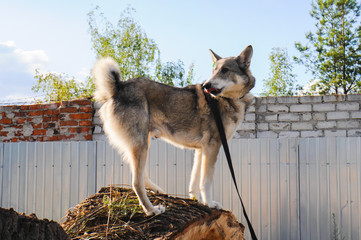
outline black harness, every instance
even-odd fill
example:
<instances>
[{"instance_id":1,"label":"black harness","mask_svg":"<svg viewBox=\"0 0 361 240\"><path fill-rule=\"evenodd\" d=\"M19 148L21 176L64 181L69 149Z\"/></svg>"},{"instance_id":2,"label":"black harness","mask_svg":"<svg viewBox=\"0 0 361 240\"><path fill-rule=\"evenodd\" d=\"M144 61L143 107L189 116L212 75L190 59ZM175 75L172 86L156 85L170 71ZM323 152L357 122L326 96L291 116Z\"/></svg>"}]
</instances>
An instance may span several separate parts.
<instances>
[{"instance_id":1,"label":"black harness","mask_svg":"<svg viewBox=\"0 0 361 240\"><path fill-rule=\"evenodd\" d=\"M221 118L217 100L209 94L204 91L205 98L213 114L217 127L222 143L227 160L230 171L236 190L242 206L244 216L245 216L250 233L253 240L257 240L257 238L251 223L246 212L237 184L234 171L230 153L229 150L223 124ZM245 96L241 97L242 98Z\"/></svg>"}]
</instances>

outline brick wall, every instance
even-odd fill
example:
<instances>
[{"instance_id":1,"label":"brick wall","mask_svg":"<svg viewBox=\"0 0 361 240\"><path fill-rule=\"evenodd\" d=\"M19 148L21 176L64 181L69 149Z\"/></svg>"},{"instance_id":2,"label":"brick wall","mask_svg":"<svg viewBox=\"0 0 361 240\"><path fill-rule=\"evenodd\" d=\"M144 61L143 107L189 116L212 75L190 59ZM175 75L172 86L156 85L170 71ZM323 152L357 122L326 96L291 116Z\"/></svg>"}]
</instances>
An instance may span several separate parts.
<instances>
[{"instance_id":1,"label":"brick wall","mask_svg":"<svg viewBox=\"0 0 361 240\"><path fill-rule=\"evenodd\" d=\"M245 116L245 120L239 127L234 136L236 138L273 138L296 137L310 137L361 136L361 94L351 95L305 96L301 97L264 97L256 98L253 105L249 107ZM0 106L0 141L56 141L71 140L75 141L92 140L106 140L98 111L101 106L100 103L94 103L88 100L76 100L52 104L13 106Z\"/></svg>"},{"instance_id":2,"label":"brick wall","mask_svg":"<svg viewBox=\"0 0 361 240\"><path fill-rule=\"evenodd\" d=\"M93 103L89 100L76 100L72 101L64 101L60 103L13 106L0 106L0 141L5 142L32 141L67 141L72 140L76 141L87 140L92 140L93 124Z\"/></svg>"},{"instance_id":3,"label":"brick wall","mask_svg":"<svg viewBox=\"0 0 361 240\"><path fill-rule=\"evenodd\" d=\"M241 124L234 138L273 138L296 137L327 137L348 136L350 137L361 136L361 94L353 95L337 95L315 96L289 97L268 97L256 98L254 104L249 108L245 117L245 121Z\"/></svg>"}]
</instances>

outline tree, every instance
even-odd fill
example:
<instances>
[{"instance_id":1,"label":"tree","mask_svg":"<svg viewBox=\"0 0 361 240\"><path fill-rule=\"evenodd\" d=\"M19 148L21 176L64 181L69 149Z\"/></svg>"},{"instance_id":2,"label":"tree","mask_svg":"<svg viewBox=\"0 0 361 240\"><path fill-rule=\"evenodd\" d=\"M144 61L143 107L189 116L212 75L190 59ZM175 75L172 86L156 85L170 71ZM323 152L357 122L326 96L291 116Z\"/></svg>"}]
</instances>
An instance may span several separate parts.
<instances>
[{"instance_id":1,"label":"tree","mask_svg":"<svg viewBox=\"0 0 361 240\"><path fill-rule=\"evenodd\" d=\"M264 80L264 89L261 95L264 96L291 96L296 94L296 89L299 88L295 86L295 76L296 75L292 74L293 68L292 64L289 59L287 49L273 48L269 57L270 63L270 73L268 79Z\"/></svg>"},{"instance_id":2,"label":"tree","mask_svg":"<svg viewBox=\"0 0 361 240\"><path fill-rule=\"evenodd\" d=\"M185 74L184 63L181 61L179 59L177 63L173 62L165 62L167 63L163 64L160 62L157 64L155 74L156 79L161 82L172 86L178 86L183 87L192 84L192 80L194 79L194 64L191 64L186 77Z\"/></svg>"},{"instance_id":3,"label":"tree","mask_svg":"<svg viewBox=\"0 0 361 240\"><path fill-rule=\"evenodd\" d=\"M74 99L75 98L89 97L93 93L94 89L93 85L90 79L84 82L77 81L75 78L71 78L64 74L52 73L40 73L39 69L36 69L36 72L34 78L37 79L37 83L31 88L35 92L41 92L45 93L44 99L37 99L38 103L43 101L48 102L56 102Z\"/></svg>"},{"instance_id":4,"label":"tree","mask_svg":"<svg viewBox=\"0 0 361 240\"><path fill-rule=\"evenodd\" d=\"M317 0L312 3L311 17L316 20L316 31L307 33L306 38L309 44L303 45L297 41L295 44L296 49L301 53L301 57L293 57L297 62L304 65L313 75L317 80L311 88L318 88L321 94L344 94L361 92L361 26L358 21L361 5L358 1L352 0Z\"/></svg>"},{"instance_id":5,"label":"tree","mask_svg":"<svg viewBox=\"0 0 361 240\"><path fill-rule=\"evenodd\" d=\"M97 8L88 13L89 32L91 37L92 47L96 54L97 58L109 56L116 60L120 66L122 77L125 80L138 77L145 77L174 86L183 86L191 84L194 78L194 65L192 64L187 74L184 68L184 64L180 59L176 62L170 62L162 63L160 56L160 52L154 40L148 37L144 31L131 15L134 10L128 7L122 14L115 27L112 25ZM44 101L50 102L68 100L81 97L90 97L95 89L93 79L89 76L85 82L76 81L74 77L69 77L64 74L46 73L41 74L37 69L35 76L37 83L31 88L35 92L41 91L45 93L45 97ZM101 26L97 26L100 20L102 22Z\"/></svg>"},{"instance_id":6,"label":"tree","mask_svg":"<svg viewBox=\"0 0 361 240\"><path fill-rule=\"evenodd\" d=\"M160 56L160 52L154 40L148 37L144 31L131 15L135 10L128 7L122 14L116 26L112 25L97 8L88 14L88 18L89 30L94 50L98 58L108 56L112 57L120 65L122 78L126 80L130 78L141 77L145 77L174 86L184 86L192 82L194 65L189 66L191 69L187 77L184 68L184 64L180 59L176 62L170 62L162 63ZM105 23L103 28L99 28L97 24L97 16L101 18Z\"/></svg>"}]
</instances>

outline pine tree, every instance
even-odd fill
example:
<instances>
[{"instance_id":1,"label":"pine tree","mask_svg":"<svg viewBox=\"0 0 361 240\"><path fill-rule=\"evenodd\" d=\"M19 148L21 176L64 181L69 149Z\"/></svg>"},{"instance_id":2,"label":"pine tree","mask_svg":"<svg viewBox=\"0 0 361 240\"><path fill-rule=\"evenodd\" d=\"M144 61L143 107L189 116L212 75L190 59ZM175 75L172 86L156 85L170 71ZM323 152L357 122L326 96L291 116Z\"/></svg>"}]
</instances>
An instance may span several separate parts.
<instances>
[{"instance_id":1,"label":"pine tree","mask_svg":"<svg viewBox=\"0 0 361 240\"><path fill-rule=\"evenodd\" d=\"M360 10L361 5L358 1L352 0L317 0L312 3L311 17L316 20L316 32L310 32L305 35L308 42L306 46L296 41L295 46L301 54L301 57L294 57L296 61L304 65L312 73L314 78L317 79L316 83L311 87L320 89L320 94L344 94L361 92L361 26L359 22Z\"/></svg>"}]
</instances>

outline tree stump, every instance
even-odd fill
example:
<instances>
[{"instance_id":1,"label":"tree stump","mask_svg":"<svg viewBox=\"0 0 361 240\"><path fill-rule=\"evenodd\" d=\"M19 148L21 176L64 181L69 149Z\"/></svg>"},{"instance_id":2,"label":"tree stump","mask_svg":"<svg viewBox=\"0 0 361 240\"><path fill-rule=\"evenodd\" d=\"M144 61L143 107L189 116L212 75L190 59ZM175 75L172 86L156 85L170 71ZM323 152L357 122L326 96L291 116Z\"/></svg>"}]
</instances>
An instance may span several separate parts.
<instances>
[{"instance_id":1,"label":"tree stump","mask_svg":"<svg viewBox=\"0 0 361 240\"><path fill-rule=\"evenodd\" d=\"M53 221L49 221L48 219L40 220L37 218L35 214L27 215L23 213L19 214L12 209L8 209L0 208L0 239L3 240L63 240L70 239L62 228L59 224Z\"/></svg>"},{"instance_id":2,"label":"tree stump","mask_svg":"<svg viewBox=\"0 0 361 240\"><path fill-rule=\"evenodd\" d=\"M130 188L108 187L104 187L97 193L79 204L66 215L66 220L62 225L69 236L73 239L152 239L186 239L207 240L230 239L234 240L243 239L244 226L236 220L235 216L230 211L212 209L194 200L178 198L162 194L156 194L150 191L146 191L148 196L154 205L162 204L166 206L166 212L159 215L148 217L144 214L142 209L138 204L138 200L134 192Z\"/></svg>"}]
</instances>

